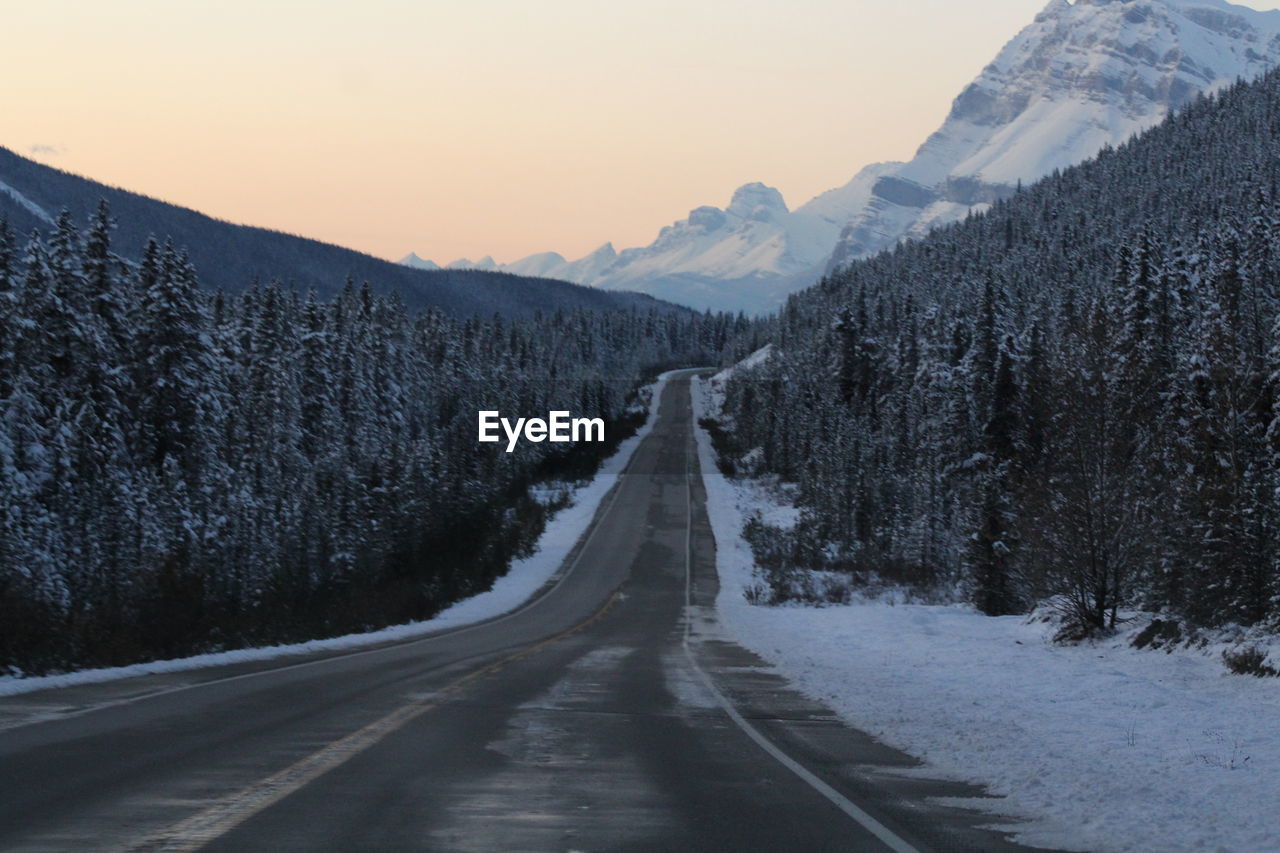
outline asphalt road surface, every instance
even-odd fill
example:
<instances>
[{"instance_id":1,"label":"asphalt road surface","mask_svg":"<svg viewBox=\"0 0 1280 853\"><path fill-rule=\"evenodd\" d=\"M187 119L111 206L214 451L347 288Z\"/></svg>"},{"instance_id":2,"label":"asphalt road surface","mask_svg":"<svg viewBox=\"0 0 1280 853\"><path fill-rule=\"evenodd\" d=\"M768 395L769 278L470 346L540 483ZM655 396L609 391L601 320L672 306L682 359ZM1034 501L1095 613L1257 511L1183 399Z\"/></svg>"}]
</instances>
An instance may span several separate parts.
<instances>
[{"instance_id":1,"label":"asphalt road surface","mask_svg":"<svg viewBox=\"0 0 1280 853\"><path fill-rule=\"evenodd\" d=\"M419 640L353 653L285 659L28 694L0 700L0 850L683 851L1018 850L984 825L1010 821L939 804L935 797L982 797L981 789L896 772L915 762L841 723L826 709L798 695L751 654L721 637L714 619L714 550L693 443L688 381L669 383L658 420L551 588L524 608L497 620Z\"/></svg>"}]
</instances>

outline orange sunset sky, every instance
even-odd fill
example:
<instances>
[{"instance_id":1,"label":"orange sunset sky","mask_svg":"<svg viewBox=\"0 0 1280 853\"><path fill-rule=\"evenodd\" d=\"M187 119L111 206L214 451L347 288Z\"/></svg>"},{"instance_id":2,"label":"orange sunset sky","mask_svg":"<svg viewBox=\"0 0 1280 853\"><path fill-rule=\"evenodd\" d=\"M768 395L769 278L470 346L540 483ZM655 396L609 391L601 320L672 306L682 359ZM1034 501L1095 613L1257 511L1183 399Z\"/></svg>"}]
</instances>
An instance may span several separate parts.
<instances>
[{"instance_id":1,"label":"orange sunset sky","mask_svg":"<svg viewBox=\"0 0 1280 853\"><path fill-rule=\"evenodd\" d=\"M618 248L649 243L660 228L701 204L725 205L736 186L757 179L778 187L792 207L847 180L870 161L907 158L944 117L952 98L1042 6L1045 0L679 0L468 0L329 2L184 2L7 2L0 144L43 162L231 220L303 234L395 259L412 250L438 261L491 254L504 263L543 249L576 257L611 239ZM1280 8L1280 1L1252 0L1254 8Z\"/></svg>"}]
</instances>

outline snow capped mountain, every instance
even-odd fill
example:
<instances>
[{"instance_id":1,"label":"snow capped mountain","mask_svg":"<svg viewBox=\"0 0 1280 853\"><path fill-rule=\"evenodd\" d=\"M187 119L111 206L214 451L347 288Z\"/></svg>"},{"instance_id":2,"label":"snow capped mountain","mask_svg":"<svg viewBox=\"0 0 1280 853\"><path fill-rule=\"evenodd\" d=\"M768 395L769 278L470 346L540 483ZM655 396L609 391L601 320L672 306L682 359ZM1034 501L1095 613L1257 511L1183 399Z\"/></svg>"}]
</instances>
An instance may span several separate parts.
<instances>
[{"instance_id":1,"label":"snow capped mountain","mask_svg":"<svg viewBox=\"0 0 1280 853\"><path fill-rule=\"evenodd\" d=\"M792 215L778 190L759 183L751 183L738 188L726 209L703 205L689 212L688 217L662 229L654 243L645 248L624 250L605 275L605 280L615 286L673 274L689 274L728 279L778 272L786 268L794 247L803 250L814 235L805 218Z\"/></svg>"},{"instance_id":2,"label":"snow capped mountain","mask_svg":"<svg viewBox=\"0 0 1280 853\"><path fill-rule=\"evenodd\" d=\"M466 258L461 258L453 261L445 265L444 269L454 270L469 269L484 271L494 271L499 270L499 266L492 256L487 255L477 261L472 261Z\"/></svg>"},{"instance_id":3,"label":"snow capped mountain","mask_svg":"<svg viewBox=\"0 0 1280 853\"><path fill-rule=\"evenodd\" d=\"M795 211L789 210L780 192L759 182L739 187L725 209L707 205L691 210L687 217L663 228L652 245L616 252L610 242L579 260L569 261L556 252L538 253L506 265L492 265L491 257L478 262L456 261L447 268L467 265L525 275L549 277L616 290L634 290L657 295L702 309L764 311L778 305L787 294L812 282L820 273L846 221L869 202L877 178L899 164L877 164L864 170L843 187L826 192ZM412 265L424 263L413 254L400 261Z\"/></svg>"},{"instance_id":4,"label":"snow capped mountain","mask_svg":"<svg viewBox=\"0 0 1280 853\"><path fill-rule=\"evenodd\" d=\"M490 258L449 264L556 278L612 289L636 290L699 308L764 312L777 307L788 294L810 284L827 269L879 251L975 212L1054 170L1076 164L1154 124L1201 92L1213 91L1239 78L1252 78L1280 61L1280 12L1263 12L1215 0L1054 0L960 93L942 127L927 139L910 162L872 164L842 187L825 192L792 212L778 191L759 182L740 186L725 209L704 205L661 231L651 245L615 252L611 243L574 262L552 251L500 266Z\"/></svg>"},{"instance_id":5,"label":"snow capped mountain","mask_svg":"<svg viewBox=\"0 0 1280 853\"><path fill-rule=\"evenodd\" d=\"M849 221L831 258L831 267L894 246L901 238L922 236L931 228L958 220L1013 192L1018 182L1029 182L1093 156L1104 146L1121 143L1203 92L1213 91L1239 78L1253 78L1280 60L1280 12L1263 12L1214 0L1076 0L1052 0L1033 22L1013 39L956 100L943 126L922 145L914 159L878 179L870 201Z\"/></svg>"},{"instance_id":6,"label":"snow capped mountain","mask_svg":"<svg viewBox=\"0 0 1280 853\"><path fill-rule=\"evenodd\" d=\"M606 243L591 253L576 261L568 261L559 253L549 252L532 255L504 266L502 270L524 275L551 277L581 283L594 283L601 273L615 262L617 255L612 243Z\"/></svg>"},{"instance_id":7,"label":"snow capped mountain","mask_svg":"<svg viewBox=\"0 0 1280 853\"><path fill-rule=\"evenodd\" d=\"M439 265L430 260L421 258L415 253L411 252L403 258L398 261L399 264L413 268L428 270L440 270Z\"/></svg>"},{"instance_id":8,"label":"snow capped mountain","mask_svg":"<svg viewBox=\"0 0 1280 853\"><path fill-rule=\"evenodd\" d=\"M813 281L820 273L843 224L869 199L874 183L885 167L877 166L863 171L843 187L827 192L792 212L778 190L758 182L739 187L725 209L705 205L690 211L688 217L662 229L651 246L621 251L615 262L589 283L612 289L629 289L656 294L665 292L671 299L700 308L757 312L775 307L788 293Z\"/></svg>"}]
</instances>

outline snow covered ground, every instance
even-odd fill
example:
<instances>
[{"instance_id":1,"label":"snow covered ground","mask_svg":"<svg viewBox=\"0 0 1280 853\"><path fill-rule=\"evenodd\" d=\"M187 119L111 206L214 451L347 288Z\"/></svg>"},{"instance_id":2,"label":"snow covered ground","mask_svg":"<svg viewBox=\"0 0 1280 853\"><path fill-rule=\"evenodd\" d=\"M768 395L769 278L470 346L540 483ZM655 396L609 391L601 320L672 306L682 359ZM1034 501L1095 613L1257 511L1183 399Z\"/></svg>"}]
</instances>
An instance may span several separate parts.
<instances>
[{"instance_id":1,"label":"snow covered ground","mask_svg":"<svg viewBox=\"0 0 1280 853\"><path fill-rule=\"evenodd\" d=\"M655 423L658 404L670 374L664 374L641 392L641 400L648 396L648 419L635 435L623 442L590 482L573 491L571 504L551 518L530 556L514 562L506 575L498 579L490 590L456 603L429 620L394 626L376 631L294 644L229 651L120 667L89 670L66 674L22 679L8 677L0 679L0 697L55 687L102 682L152 673L181 671L316 652L352 649L420 636L493 618L518 608L551 579L592 520L602 500Z\"/></svg>"},{"instance_id":2,"label":"snow covered ground","mask_svg":"<svg viewBox=\"0 0 1280 853\"><path fill-rule=\"evenodd\" d=\"M1167 653L1135 650L1122 641L1067 647L1050 644L1051 626L1019 617L987 618L967 607L910 605L887 598L831 608L748 606L742 592L755 580L752 555L740 534L744 517L755 511L779 518L759 488L726 480L715 466L709 436L698 428L699 454L716 541L721 590L717 604L725 629L738 642L774 664L802 690L825 703L852 724L926 761L922 774L986 783L992 793L1005 796L1004 811L1028 822L1016 825L1016 836L1025 843L1069 849L1141 851L1280 851L1280 686L1280 681L1228 674L1216 649ZM709 385L694 387L695 419L707 412Z\"/></svg>"}]
</instances>

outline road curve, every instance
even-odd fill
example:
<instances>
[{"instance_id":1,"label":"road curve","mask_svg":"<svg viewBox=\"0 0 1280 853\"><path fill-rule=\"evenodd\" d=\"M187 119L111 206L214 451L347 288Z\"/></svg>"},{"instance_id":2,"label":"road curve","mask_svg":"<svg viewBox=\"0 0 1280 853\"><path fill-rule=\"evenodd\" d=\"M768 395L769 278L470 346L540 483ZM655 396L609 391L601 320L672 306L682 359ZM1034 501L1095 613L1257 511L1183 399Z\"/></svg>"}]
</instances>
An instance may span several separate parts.
<instances>
[{"instance_id":1,"label":"road curve","mask_svg":"<svg viewBox=\"0 0 1280 853\"><path fill-rule=\"evenodd\" d=\"M598 850L1015 850L1000 833L981 828L992 816L937 804L935 797L982 797L980 789L899 773L913 760L840 723L828 710L796 694L756 658L721 636L715 621L714 550L693 443L687 374L667 385L654 431L639 447L554 587L510 616L426 638L357 652L236 666L35 693L0 700L0 827L2 851L129 850L593 851Z\"/></svg>"}]
</instances>

